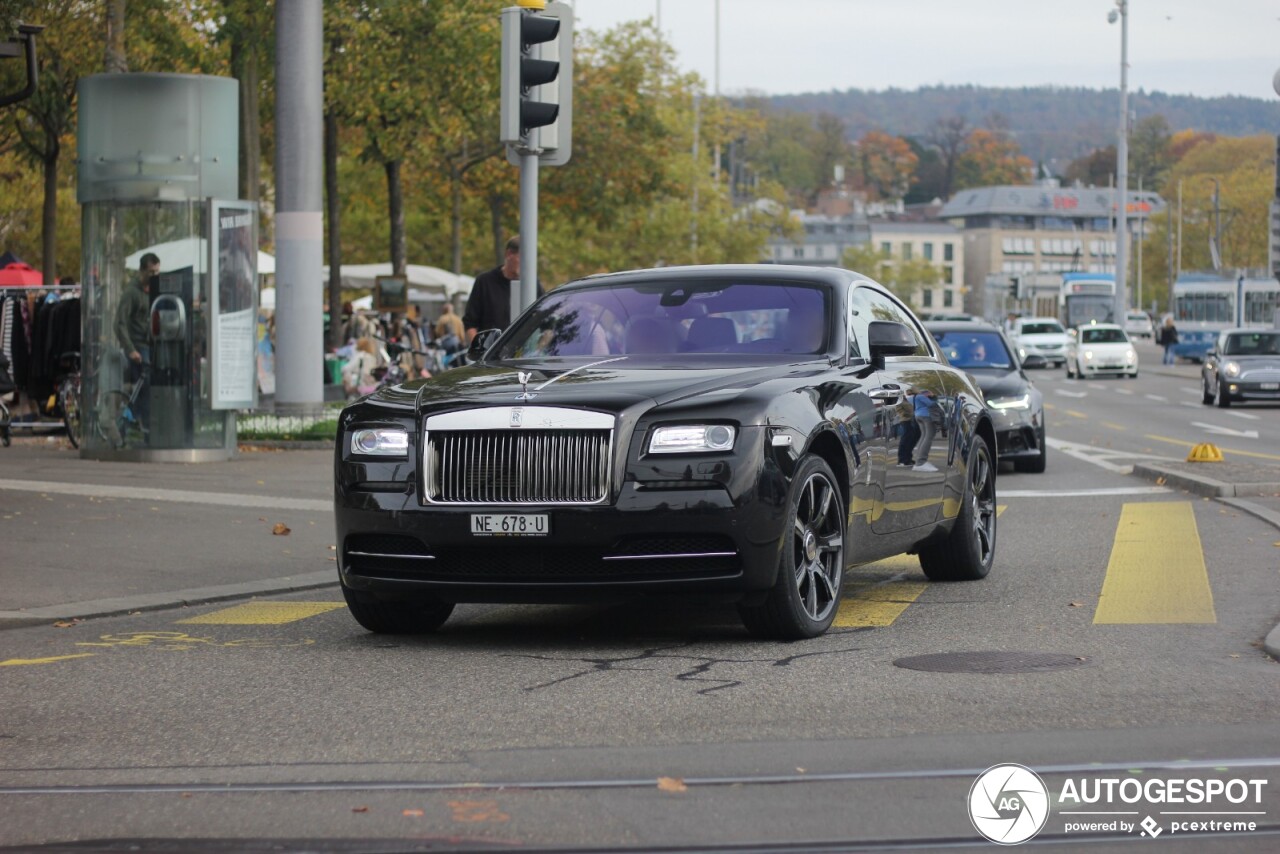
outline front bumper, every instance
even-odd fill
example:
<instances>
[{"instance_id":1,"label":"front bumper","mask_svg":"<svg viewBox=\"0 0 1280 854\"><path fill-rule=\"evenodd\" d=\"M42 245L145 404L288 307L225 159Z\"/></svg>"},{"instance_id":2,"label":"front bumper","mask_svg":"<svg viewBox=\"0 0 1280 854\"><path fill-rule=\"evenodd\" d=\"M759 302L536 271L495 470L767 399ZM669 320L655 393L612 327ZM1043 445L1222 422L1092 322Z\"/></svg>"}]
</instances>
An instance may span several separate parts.
<instances>
[{"instance_id":1,"label":"front bumper","mask_svg":"<svg viewBox=\"0 0 1280 854\"><path fill-rule=\"evenodd\" d=\"M1280 401L1280 388L1276 388L1280 382L1270 381L1266 382L1233 380L1223 378L1219 380L1224 394L1232 401Z\"/></svg>"},{"instance_id":2,"label":"front bumper","mask_svg":"<svg viewBox=\"0 0 1280 854\"><path fill-rule=\"evenodd\" d=\"M997 455L1000 460L1009 460L1038 457L1042 452L1043 434L1042 436L1043 413L1026 410L1000 410L992 409L992 419L996 434Z\"/></svg>"}]
</instances>

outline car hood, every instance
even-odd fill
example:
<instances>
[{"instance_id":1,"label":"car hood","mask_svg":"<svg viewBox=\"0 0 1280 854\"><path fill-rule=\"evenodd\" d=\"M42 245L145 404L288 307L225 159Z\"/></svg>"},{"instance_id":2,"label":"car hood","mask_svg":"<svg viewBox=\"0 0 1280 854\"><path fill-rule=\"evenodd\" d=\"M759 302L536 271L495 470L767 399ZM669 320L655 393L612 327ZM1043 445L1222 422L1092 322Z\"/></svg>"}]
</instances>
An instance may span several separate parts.
<instances>
[{"instance_id":1,"label":"car hood","mask_svg":"<svg viewBox=\"0 0 1280 854\"><path fill-rule=\"evenodd\" d=\"M1070 336L1062 333L1039 333L1035 334L1023 334L1016 337L1019 342L1041 346L1046 345L1065 345L1070 341Z\"/></svg>"},{"instance_id":2,"label":"car hood","mask_svg":"<svg viewBox=\"0 0 1280 854\"><path fill-rule=\"evenodd\" d=\"M1280 357L1268 355L1269 356L1222 356L1222 363L1235 362L1239 365L1242 372L1249 371L1280 371Z\"/></svg>"},{"instance_id":3,"label":"car hood","mask_svg":"<svg viewBox=\"0 0 1280 854\"><path fill-rule=\"evenodd\" d=\"M371 403L410 408L420 405L425 409L462 405L490 406L523 404L533 406L582 406L597 410L620 411L648 399L659 405L698 395L716 394L719 401L748 390L765 381L821 372L827 367L825 362L792 364L667 367L650 363L638 364L615 358L585 365L577 360L549 360L528 363L484 364L455 369L433 377L378 390L368 399ZM527 373L527 383L521 383L520 374Z\"/></svg>"},{"instance_id":4,"label":"car hood","mask_svg":"<svg viewBox=\"0 0 1280 854\"><path fill-rule=\"evenodd\" d=\"M966 371L972 375L987 399L995 399L1016 397L1024 393L1030 388L1030 384L1019 371L989 368L971 368Z\"/></svg>"}]
</instances>

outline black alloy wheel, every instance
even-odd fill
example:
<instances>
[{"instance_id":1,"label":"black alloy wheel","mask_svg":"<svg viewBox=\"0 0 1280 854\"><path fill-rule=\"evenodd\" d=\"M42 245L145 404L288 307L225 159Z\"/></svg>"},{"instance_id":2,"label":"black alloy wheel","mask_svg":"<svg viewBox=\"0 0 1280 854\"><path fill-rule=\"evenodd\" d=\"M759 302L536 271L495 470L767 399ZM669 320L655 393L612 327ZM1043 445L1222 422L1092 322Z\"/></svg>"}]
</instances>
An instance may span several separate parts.
<instances>
[{"instance_id":1,"label":"black alloy wheel","mask_svg":"<svg viewBox=\"0 0 1280 854\"><path fill-rule=\"evenodd\" d=\"M823 459L810 455L801 462L791 483L786 535L779 563L777 581L762 605L738 607L747 630L756 637L784 640L812 638L822 634L830 627L838 610L843 583L845 519L844 503L831 469Z\"/></svg>"},{"instance_id":2,"label":"black alloy wheel","mask_svg":"<svg viewBox=\"0 0 1280 854\"><path fill-rule=\"evenodd\" d=\"M989 574L994 557L996 538L996 520L995 470L990 452L982 436L974 435L967 466L965 488L960 510L947 537L922 549L918 554L924 574L932 581L978 580Z\"/></svg>"}]
</instances>

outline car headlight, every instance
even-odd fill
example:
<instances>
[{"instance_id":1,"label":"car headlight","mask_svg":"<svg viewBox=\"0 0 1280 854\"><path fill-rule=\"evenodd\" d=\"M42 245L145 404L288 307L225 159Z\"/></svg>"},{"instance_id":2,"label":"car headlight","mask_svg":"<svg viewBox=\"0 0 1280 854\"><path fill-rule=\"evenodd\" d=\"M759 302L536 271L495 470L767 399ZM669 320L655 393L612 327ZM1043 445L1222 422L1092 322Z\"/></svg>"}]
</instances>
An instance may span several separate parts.
<instances>
[{"instance_id":1,"label":"car headlight","mask_svg":"<svg viewBox=\"0 0 1280 854\"><path fill-rule=\"evenodd\" d=\"M675 426L658 427L652 434L648 449L650 453L676 453L723 452L732 450L736 436L736 428L725 425L681 425Z\"/></svg>"},{"instance_id":2,"label":"car headlight","mask_svg":"<svg viewBox=\"0 0 1280 854\"><path fill-rule=\"evenodd\" d=\"M1025 346L1021 346L1018 348L1018 352L1020 360L1025 360L1027 355L1027 350Z\"/></svg>"},{"instance_id":3,"label":"car headlight","mask_svg":"<svg viewBox=\"0 0 1280 854\"><path fill-rule=\"evenodd\" d=\"M1093 351L1089 350L1084 350L1084 359L1087 361L1092 361L1094 357Z\"/></svg>"},{"instance_id":4,"label":"car headlight","mask_svg":"<svg viewBox=\"0 0 1280 854\"><path fill-rule=\"evenodd\" d=\"M371 456L406 457L408 450L408 433L403 428L363 428L352 431L350 448L352 455Z\"/></svg>"},{"instance_id":5,"label":"car headlight","mask_svg":"<svg viewBox=\"0 0 1280 854\"><path fill-rule=\"evenodd\" d=\"M988 404L990 408L1000 410L1025 410L1030 408L1030 397L1029 393L1025 393L1018 397L996 398L988 399Z\"/></svg>"},{"instance_id":6,"label":"car headlight","mask_svg":"<svg viewBox=\"0 0 1280 854\"><path fill-rule=\"evenodd\" d=\"M1131 348L1126 351L1125 358L1127 362L1132 363L1136 362L1137 357L1135 351Z\"/></svg>"},{"instance_id":7,"label":"car headlight","mask_svg":"<svg viewBox=\"0 0 1280 854\"><path fill-rule=\"evenodd\" d=\"M1240 373L1240 366L1238 362L1230 361L1225 364L1223 369L1225 374L1230 377L1237 377Z\"/></svg>"}]
</instances>

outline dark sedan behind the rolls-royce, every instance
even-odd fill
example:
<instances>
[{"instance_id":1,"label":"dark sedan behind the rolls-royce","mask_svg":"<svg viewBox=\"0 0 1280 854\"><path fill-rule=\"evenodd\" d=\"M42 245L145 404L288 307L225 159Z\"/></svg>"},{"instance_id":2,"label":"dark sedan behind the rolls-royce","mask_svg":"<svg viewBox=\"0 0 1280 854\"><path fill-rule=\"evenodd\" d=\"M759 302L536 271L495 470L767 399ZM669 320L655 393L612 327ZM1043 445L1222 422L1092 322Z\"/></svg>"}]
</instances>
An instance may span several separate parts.
<instances>
[{"instance_id":1,"label":"dark sedan behind the rolls-royce","mask_svg":"<svg viewBox=\"0 0 1280 854\"><path fill-rule=\"evenodd\" d=\"M1046 470L1047 452L1043 396L1024 370L1011 344L998 327L985 323L927 322L926 327L938 342L943 354L952 365L973 375L983 392L995 426L998 459L1011 461L1018 472L1042 473Z\"/></svg>"},{"instance_id":2,"label":"dark sedan behind the rolls-royce","mask_svg":"<svg viewBox=\"0 0 1280 854\"><path fill-rule=\"evenodd\" d=\"M745 626L757 637L804 638L824 633L836 615L847 568L904 552L917 553L926 576L940 580L982 579L991 567L996 540L994 429L981 393L963 372L949 366L911 312L884 288L849 270L775 266L661 268L591 277L556 288L524 312L507 331L482 331L472 346L473 365L377 392L348 406L341 415L336 457L336 515L342 589L355 620L373 632L403 633L436 630L459 602L553 602L651 593L708 596L736 601ZM941 418L947 430L917 432L917 415Z\"/></svg>"}]
</instances>

